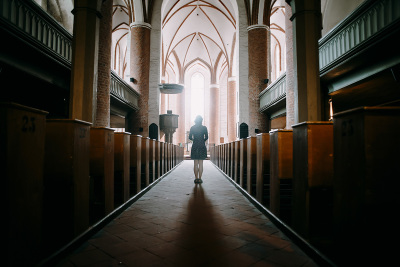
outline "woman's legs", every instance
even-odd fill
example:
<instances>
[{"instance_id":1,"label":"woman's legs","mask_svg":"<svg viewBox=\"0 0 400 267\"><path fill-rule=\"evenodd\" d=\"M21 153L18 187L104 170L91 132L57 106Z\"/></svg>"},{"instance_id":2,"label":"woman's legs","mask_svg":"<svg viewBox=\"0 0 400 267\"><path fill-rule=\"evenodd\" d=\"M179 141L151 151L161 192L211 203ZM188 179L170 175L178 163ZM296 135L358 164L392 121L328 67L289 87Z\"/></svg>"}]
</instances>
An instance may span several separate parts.
<instances>
[{"instance_id":1,"label":"woman's legs","mask_svg":"<svg viewBox=\"0 0 400 267\"><path fill-rule=\"evenodd\" d=\"M203 171L203 160L198 160L198 178L201 179Z\"/></svg>"},{"instance_id":2,"label":"woman's legs","mask_svg":"<svg viewBox=\"0 0 400 267\"><path fill-rule=\"evenodd\" d=\"M195 179L198 179L199 177L199 160L194 160L194 169Z\"/></svg>"}]
</instances>

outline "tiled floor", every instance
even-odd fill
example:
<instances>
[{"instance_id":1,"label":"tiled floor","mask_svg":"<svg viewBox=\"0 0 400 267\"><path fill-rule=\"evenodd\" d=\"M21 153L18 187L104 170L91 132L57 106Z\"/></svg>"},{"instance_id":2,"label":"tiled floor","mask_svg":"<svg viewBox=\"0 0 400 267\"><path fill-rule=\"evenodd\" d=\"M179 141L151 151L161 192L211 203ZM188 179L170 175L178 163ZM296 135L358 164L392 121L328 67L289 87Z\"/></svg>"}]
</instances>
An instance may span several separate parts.
<instances>
[{"instance_id":1,"label":"tiled floor","mask_svg":"<svg viewBox=\"0 0 400 267\"><path fill-rule=\"evenodd\" d=\"M186 160L119 216L59 264L58 266L219 266L316 266L316 264L288 239L228 181L220 171L214 167L210 161L204 161L203 185L195 185L193 181L193 161Z\"/></svg>"}]
</instances>

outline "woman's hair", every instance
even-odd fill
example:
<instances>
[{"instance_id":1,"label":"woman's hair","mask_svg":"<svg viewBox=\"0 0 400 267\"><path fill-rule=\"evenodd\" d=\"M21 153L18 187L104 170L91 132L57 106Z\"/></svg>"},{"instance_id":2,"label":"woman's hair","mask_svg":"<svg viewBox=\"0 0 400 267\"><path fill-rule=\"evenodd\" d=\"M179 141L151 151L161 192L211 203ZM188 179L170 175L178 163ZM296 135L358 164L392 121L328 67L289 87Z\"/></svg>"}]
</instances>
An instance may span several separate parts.
<instances>
[{"instance_id":1,"label":"woman's hair","mask_svg":"<svg viewBox=\"0 0 400 267\"><path fill-rule=\"evenodd\" d=\"M197 115L194 121L196 125L197 124L201 124L203 120L203 118L199 115Z\"/></svg>"}]
</instances>

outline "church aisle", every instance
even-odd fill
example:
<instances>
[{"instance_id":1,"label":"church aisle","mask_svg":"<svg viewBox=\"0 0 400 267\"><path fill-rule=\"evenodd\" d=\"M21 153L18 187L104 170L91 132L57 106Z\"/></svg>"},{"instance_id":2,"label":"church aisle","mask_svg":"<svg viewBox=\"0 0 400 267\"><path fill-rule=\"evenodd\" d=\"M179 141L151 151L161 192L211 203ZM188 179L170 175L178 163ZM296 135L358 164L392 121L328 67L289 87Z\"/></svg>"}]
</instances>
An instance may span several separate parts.
<instances>
[{"instance_id":1,"label":"church aisle","mask_svg":"<svg viewBox=\"0 0 400 267\"><path fill-rule=\"evenodd\" d=\"M203 184L197 185L193 183L193 160L185 160L148 192L68 257L57 265L60 266L220 266L317 266L314 262L289 240L256 208L238 191L210 161L204 161Z\"/></svg>"}]
</instances>

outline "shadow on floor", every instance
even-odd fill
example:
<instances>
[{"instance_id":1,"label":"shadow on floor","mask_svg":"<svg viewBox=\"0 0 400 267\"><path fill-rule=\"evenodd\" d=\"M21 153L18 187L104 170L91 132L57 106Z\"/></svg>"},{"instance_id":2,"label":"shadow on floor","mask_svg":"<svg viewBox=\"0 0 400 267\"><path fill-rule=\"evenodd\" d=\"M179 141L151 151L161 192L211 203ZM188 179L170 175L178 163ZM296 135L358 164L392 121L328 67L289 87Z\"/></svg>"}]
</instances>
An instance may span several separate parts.
<instances>
[{"instance_id":1,"label":"shadow on floor","mask_svg":"<svg viewBox=\"0 0 400 267\"><path fill-rule=\"evenodd\" d=\"M176 260L176 264L180 266L200 266L208 264L216 258L224 254L223 243L223 235L221 235L219 230L223 225L220 219L217 218L217 213L214 209L212 202L210 202L204 189L200 184L195 184L187 206L187 216L181 230L179 239L182 246L183 246L190 251L187 255Z\"/></svg>"}]
</instances>

